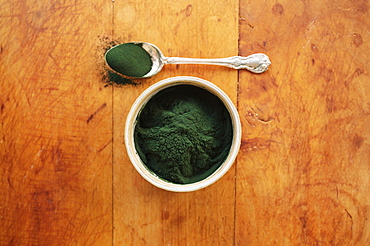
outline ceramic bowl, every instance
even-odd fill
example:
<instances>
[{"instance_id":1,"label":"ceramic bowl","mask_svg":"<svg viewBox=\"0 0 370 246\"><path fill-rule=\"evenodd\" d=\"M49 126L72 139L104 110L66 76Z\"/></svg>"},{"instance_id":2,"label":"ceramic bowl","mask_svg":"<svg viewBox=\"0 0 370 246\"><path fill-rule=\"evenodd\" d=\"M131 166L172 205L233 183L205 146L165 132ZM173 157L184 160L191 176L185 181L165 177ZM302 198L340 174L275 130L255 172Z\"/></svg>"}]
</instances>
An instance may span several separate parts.
<instances>
[{"instance_id":1,"label":"ceramic bowl","mask_svg":"<svg viewBox=\"0 0 370 246\"><path fill-rule=\"evenodd\" d=\"M238 153L240 146L242 129L237 109L226 93L214 84L208 81L196 77L182 76L165 79L156 83L145 90L136 100L132 106L128 114L125 126L125 143L129 158L136 170L142 177L155 186L162 189L175 192L186 192L195 191L206 187L212 184L221 178L231 167ZM233 129L233 136L230 150L228 156L220 166L211 174L207 177L197 182L188 184L179 184L171 182L159 177L144 164L136 150L134 132L138 117L148 101L159 92L167 88L179 85L192 85L204 89L218 97L224 104L230 115Z\"/></svg>"}]
</instances>

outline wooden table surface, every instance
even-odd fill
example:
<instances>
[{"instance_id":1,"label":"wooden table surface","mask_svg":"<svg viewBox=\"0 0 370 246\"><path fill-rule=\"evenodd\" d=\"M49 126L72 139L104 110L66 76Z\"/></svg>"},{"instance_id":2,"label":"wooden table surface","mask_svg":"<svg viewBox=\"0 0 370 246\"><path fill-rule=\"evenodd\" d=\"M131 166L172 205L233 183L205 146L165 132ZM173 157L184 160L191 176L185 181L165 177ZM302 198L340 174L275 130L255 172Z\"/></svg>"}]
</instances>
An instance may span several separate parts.
<instances>
[{"instance_id":1,"label":"wooden table surface","mask_svg":"<svg viewBox=\"0 0 370 246\"><path fill-rule=\"evenodd\" d=\"M0 0L0 245L256 245L370 245L370 3L366 0L279 0L228 0L166 1L104 0L22 1ZM230 170L216 183L199 191L187 193L173 193L156 188L141 177L129 161L123 140L125 119L133 102L146 88L162 79L180 75L196 76L211 81L226 92L238 108L243 128L242 144L237 159ZM158 45L166 56L214 58L263 52L270 57L272 64L267 73L259 74L213 66L191 65L169 65L153 78L134 81L136 85L112 85L105 81L104 50L112 44L129 41L147 41Z\"/></svg>"}]
</instances>

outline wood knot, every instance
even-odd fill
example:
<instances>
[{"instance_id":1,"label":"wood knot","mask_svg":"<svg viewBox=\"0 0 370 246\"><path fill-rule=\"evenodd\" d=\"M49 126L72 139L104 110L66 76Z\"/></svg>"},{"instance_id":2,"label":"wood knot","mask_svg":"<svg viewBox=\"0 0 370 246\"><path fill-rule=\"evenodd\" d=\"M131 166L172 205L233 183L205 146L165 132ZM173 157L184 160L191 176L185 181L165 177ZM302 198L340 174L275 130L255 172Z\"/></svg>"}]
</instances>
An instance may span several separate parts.
<instances>
[{"instance_id":1,"label":"wood knot","mask_svg":"<svg viewBox=\"0 0 370 246\"><path fill-rule=\"evenodd\" d=\"M276 15L282 15L284 11L284 7L279 3L276 3L272 8L272 12Z\"/></svg>"}]
</instances>

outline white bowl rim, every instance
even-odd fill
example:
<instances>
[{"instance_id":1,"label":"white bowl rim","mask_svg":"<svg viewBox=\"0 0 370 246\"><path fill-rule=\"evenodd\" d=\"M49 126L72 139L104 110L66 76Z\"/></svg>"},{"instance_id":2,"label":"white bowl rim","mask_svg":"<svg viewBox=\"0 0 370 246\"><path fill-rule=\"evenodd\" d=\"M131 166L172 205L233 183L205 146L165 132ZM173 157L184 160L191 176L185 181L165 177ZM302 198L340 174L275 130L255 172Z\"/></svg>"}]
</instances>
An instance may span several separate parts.
<instances>
[{"instance_id":1,"label":"white bowl rim","mask_svg":"<svg viewBox=\"0 0 370 246\"><path fill-rule=\"evenodd\" d=\"M164 190L176 192L186 192L195 191L206 187L212 184L221 178L230 168L234 162L239 151L241 141L242 129L238 112L233 103L226 93L214 84L206 80L197 77L187 76L177 76L161 80L147 88L136 100L133 104L128 114L126 121L124 134L126 149L130 160L134 167L141 176L153 185ZM134 140L134 130L137 122L137 118L141 111L152 97L160 91L173 86L180 85L183 84L192 85L204 89L220 98L229 112L232 121L233 129L233 139L229 154L225 161L213 173L203 180L194 183L186 184L180 184L172 183L161 178L160 178L147 168L145 164L143 163L136 150Z\"/></svg>"}]
</instances>

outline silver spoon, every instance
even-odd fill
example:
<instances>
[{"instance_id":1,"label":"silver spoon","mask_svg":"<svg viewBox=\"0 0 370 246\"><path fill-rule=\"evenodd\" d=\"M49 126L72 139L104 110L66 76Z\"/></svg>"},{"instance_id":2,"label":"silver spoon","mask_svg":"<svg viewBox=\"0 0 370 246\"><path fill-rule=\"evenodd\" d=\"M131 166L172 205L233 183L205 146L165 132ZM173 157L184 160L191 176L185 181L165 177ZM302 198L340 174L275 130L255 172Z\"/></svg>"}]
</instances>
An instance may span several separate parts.
<instances>
[{"instance_id":1,"label":"silver spoon","mask_svg":"<svg viewBox=\"0 0 370 246\"><path fill-rule=\"evenodd\" d=\"M140 78L145 78L153 76L160 72L163 66L167 64L194 64L217 65L224 66L236 69L246 69L254 73L262 73L268 70L268 68L271 63L268 56L262 53L258 53L250 55L246 57L236 56L225 58L208 59L192 58L170 57L165 57L158 47L150 43L144 42L131 42L134 44L140 45L150 56L153 64L151 70ZM105 60L109 67L109 65L106 59L107 54L119 46L117 45L108 50L105 55Z\"/></svg>"}]
</instances>

